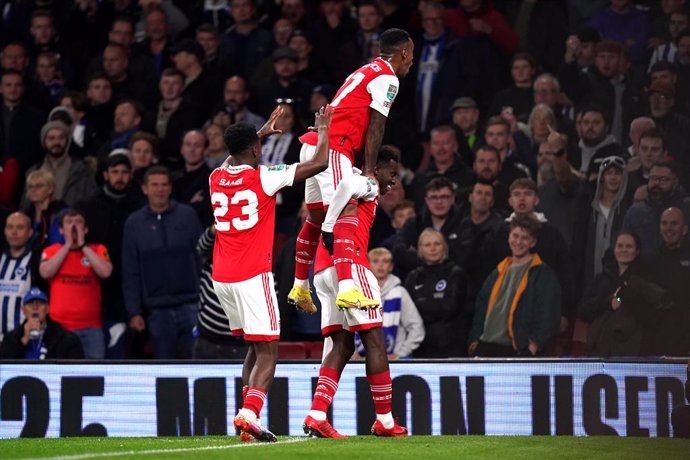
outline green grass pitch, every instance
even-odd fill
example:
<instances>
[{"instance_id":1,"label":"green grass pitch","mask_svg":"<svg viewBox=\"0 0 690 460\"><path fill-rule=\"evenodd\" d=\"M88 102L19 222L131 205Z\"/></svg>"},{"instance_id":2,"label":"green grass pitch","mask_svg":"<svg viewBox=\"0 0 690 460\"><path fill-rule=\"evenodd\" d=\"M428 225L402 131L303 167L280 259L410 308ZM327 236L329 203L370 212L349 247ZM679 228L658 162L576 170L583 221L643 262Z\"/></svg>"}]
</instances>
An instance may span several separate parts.
<instances>
[{"instance_id":1,"label":"green grass pitch","mask_svg":"<svg viewBox=\"0 0 690 460\"><path fill-rule=\"evenodd\" d=\"M389 439L369 437L352 437L342 440L311 439L304 437L279 437L279 442L274 444L240 443L238 437L206 437L148 438L69 438L47 439L0 439L0 459L50 459L73 460L114 458L119 459L227 459L234 458L283 460L296 459L348 460L365 459L370 460L393 459L397 460L456 459L580 459L598 458L607 459L644 459L657 458L667 460L690 458L690 441L681 439L654 438L582 437L504 437L482 436L414 436L403 439Z\"/></svg>"}]
</instances>

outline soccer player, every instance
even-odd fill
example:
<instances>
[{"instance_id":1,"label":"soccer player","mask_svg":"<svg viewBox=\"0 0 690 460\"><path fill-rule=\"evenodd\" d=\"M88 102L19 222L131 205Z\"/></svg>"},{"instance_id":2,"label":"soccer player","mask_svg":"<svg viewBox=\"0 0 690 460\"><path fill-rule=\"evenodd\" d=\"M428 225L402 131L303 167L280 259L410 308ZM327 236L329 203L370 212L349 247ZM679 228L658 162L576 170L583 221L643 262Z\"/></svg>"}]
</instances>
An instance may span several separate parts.
<instances>
[{"instance_id":1,"label":"soccer player","mask_svg":"<svg viewBox=\"0 0 690 460\"><path fill-rule=\"evenodd\" d=\"M274 434L261 427L257 420L274 377L278 354L278 341L280 333L278 305L271 271L276 201L276 193L282 188L312 176L326 169L328 160L328 129L332 118L327 105L316 114L315 127L318 133L318 143L315 156L307 161L291 165L259 166L261 155L260 138L280 131L275 129L275 123L282 113L282 108L276 108L266 124L257 133L252 125L238 123L228 128L224 135L224 141L230 155L221 166L213 171L210 177L210 189L217 233L214 248L212 279L215 291L228 318L232 335L244 335L249 348L243 367L244 403L234 420L234 426L244 435L248 434L260 441L273 442L277 440Z\"/></svg>"},{"instance_id":2,"label":"soccer player","mask_svg":"<svg viewBox=\"0 0 690 460\"><path fill-rule=\"evenodd\" d=\"M373 179L376 159L384 134L386 118L398 91L399 84L398 77L406 76L413 61L413 42L406 31L399 29L388 29L380 35L381 52L378 58L352 73L339 89L330 105L334 111L332 125L329 133L330 145L329 169L306 181L305 199L309 215L297 238L296 251L295 283L288 297L289 301L304 310L313 313L316 309L311 298L308 276L318 245L321 224L332 197L339 184L351 177L355 155L364 149L364 175ZM340 307L347 308L374 307L380 304L357 288L352 278L353 236L358 225L357 212L349 212L347 216L342 216L337 220L333 230L335 241L334 247L335 267L339 281L337 303ZM310 158L313 154L316 138L314 133L307 133L299 139L303 142L301 158ZM356 203L351 203L344 209L357 211Z\"/></svg>"},{"instance_id":3,"label":"soccer player","mask_svg":"<svg viewBox=\"0 0 690 460\"><path fill-rule=\"evenodd\" d=\"M340 309L337 305L338 281L332 259L321 244L317 251L315 266L315 287L322 306L322 334L332 339L332 347L324 356L311 409L305 419L303 428L306 434L317 437L338 438L346 437L336 431L327 419L326 412L335 394L342 371L355 350L354 333L358 332L366 351L366 375L370 385L376 413L376 420L371 431L376 436L407 437L407 429L399 426L391 413L392 387L385 341L382 326L382 308L368 309ZM365 176L352 176L342 182L335 193L323 225L325 236L350 200L357 200L359 223L355 230L354 240L355 254L352 269L352 276L356 284L367 296L380 302L379 285L369 266L367 250L370 230L373 223L379 194L385 194L395 182L399 164L398 156L392 150L382 149L378 155L375 171L375 181Z\"/></svg>"}]
</instances>

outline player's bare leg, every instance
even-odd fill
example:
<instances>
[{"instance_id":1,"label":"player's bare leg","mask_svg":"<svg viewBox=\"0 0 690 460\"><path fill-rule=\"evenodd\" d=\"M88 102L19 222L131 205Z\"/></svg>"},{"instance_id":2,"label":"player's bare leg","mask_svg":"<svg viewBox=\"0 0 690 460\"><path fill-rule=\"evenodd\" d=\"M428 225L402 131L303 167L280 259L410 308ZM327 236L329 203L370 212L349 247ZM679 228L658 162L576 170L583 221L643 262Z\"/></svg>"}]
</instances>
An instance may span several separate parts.
<instances>
[{"instance_id":1,"label":"player's bare leg","mask_svg":"<svg viewBox=\"0 0 690 460\"><path fill-rule=\"evenodd\" d=\"M332 427L327 418L327 411L336 393L340 376L345 366L355 350L353 332L342 330L334 332L330 335L332 342L332 348L323 359L319 374L319 379L314 396L311 409L305 419L303 427L305 434L314 437L337 438L346 438Z\"/></svg>"},{"instance_id":2,"label":"player's bare leg","mask_svg":"<svg viewBox=\"0 0 690 460\"><path fill-rule=\"evenodd\" d=\"M378 306L380 302L367 296L356 286L352 277L352 267L355 250L354 235L359 222L357 214L357 205L349 202L338 218L333 229L333 260L338 280L338 294L336 300L336 306L343 308L351 308L366 309Z\"/></svg>"},{"instance_id":3,"label":"player's bare leg","mask_svg":"<svg viewBox=\"0 0 690 460\"><path fill-rule=\"evenodd\" d=\"M309 313L315 313L317 309L312 299L309 283L309 272L313 264L320 237L321 226L325 217L325 212L321 206L308 208L308 216L297 237L295 257L295 278L293 287L288 295L288 302L294 305L298 308Z\"/></svg>"},{"instance_id":4,"label":"player's bare leg","mask_svg":"<svg viewBox=\"0 0 690 460\"><path fill-rule=\"evenodd\" d=\"M254 354L254 359L248 353L243 370L243 379L246 371L248 375L248 390L243 405L234 420L234 424L241 432L250 434L260 441L267 442L277 442L275 435L258 424L258 419L268 391L273 381L278 357L278 341L270 342L249 342L250 353ZM253 359L253 365L250 364Z\"/></svg>"},{"instance_id":5,"label":"player's bare leg","mask_svg":"<svg viewBox=\"0 0 690 460\"><path fill-rule=\"evenodd\" d=\"M387 352L382 327L378 327L367 330L359 331L363 346L366 350L366 372L371 391L376 413L376 420L370 432L378 436L403 437L408 435L407 429L398 425L392 414L392 380L390 375Z\"/></svg>"}]
</instances>

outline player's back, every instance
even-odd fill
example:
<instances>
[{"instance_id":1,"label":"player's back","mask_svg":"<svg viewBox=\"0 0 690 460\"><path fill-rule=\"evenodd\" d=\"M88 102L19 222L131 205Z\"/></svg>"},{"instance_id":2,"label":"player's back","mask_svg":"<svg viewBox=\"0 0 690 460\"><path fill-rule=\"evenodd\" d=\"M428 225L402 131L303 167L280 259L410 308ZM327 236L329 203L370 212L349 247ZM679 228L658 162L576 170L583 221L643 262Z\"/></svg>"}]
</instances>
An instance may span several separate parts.
<instances>
[{"instance_id":1,"label":"player's back","mask_svg":"<svg viewBox=\"0 0 690 460\"><path fill-rule=\"evenodd\" d=\"M329 105L333 110L332 122L329 132L329 148L345 154L353 160L356 153L362 149L370 119L370 107L387 117L398 90L399 82L390 64L382 59L378 58L370 63L363 66L351 74L342 85ZM316 133L307 133L299 139L311 145L316 145L317 137Z\"/></svg>"},{"instance_id":2,"label":"player's back","mask_svg":"<svg viewBox=\"0 0 690 460\"><path fill-rule=\"evenodd\" d=\"M263 166L255 169L248 165L219 167L210 175L210 185L211 197L216 223L216 238L214 250L213 279L222 282L234 282L247 280L259 274L272 271L272 249L274 237L276 200L275 193L281 188L292 183L294 167L291 174L286 174L291 167L284 165L267 168ZM270 170L279 174L270 174Z\"/></svg>"}]
</instances>

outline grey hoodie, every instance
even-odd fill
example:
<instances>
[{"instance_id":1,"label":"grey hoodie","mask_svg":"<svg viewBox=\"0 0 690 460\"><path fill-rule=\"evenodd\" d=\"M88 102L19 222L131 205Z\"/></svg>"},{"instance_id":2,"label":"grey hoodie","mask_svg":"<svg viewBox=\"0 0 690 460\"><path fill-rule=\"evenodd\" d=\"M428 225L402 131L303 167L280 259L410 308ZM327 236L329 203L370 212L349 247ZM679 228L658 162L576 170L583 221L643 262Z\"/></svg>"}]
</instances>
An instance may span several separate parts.
<instances>
[{"instance_id":1,"label":"grey hoodie","mask_svg":"<svg viewBox=\"0 0 690 460\"><path fill-rule=\"evenodd\" d=\"M578 144L581 150L581 157L580 172L587 173L591 169L590 164L597 151L606 146L614 143L617 141L613 135L609 134L598 144L593 146L589 146L585 144L581 139Z\"/></svg>"}]
</instances>

